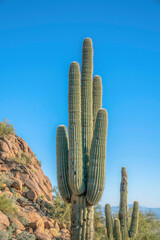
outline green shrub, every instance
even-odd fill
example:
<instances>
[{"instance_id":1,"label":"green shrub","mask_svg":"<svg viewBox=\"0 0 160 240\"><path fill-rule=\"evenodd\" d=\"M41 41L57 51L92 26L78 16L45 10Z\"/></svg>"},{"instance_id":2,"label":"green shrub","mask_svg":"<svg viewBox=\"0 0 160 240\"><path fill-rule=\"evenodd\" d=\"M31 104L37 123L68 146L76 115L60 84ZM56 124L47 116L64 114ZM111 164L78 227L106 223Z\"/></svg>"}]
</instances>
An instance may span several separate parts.
<instances>
[{"instance_id":1,"label":"green shrub","mask_svg":"<svg viewBox=\"0 0 160 240\"><path fill-rule=\"evenodd\" d=\"M24 185L23 184L22 189L24 192L28 192L29 190L30 189L26 186Z\"/></svg>"},{"instance_id":2,"label":"green shrub","mask_svg":"<svg viewBox=\"0 0 160 240\"><path fill-rule=\"evenodd\" d=\"M106 239L105 228L105 219L103 214L101 205L99 204L97 204L94 208L94 219L95 235L95 239L98 240L104 240Z\"/></svg>"},{"instance_id":3,"label":"green shrub","mask_svg":"<svg viewBox=\"0 0 160 240\"><path fill-rule=\"evenodd\" d=\"M24 216L17 212L15 215L15 219L16 217L25 227L28 226L29 222L29 220L24 217Z\"/></svg>"},{"instance_id":4,"label":"green shrub","mask_svg":"<svg viewBox=\"0 0 160 240\"><path fill-rule=\"evenodd\" d=\"M62 222L67 225L68 228L70 228L71 224L70 220L71 214L71 205L63 201L63 200L59 192L58 187L54 186L52 191L53 193L53 207L51 211L50 212L52 217L59 222Z\"/></svg>"},{"instance_id":5,"label":"green shrub","mask_svg":"<svg viewBox=\"0 0 160 240\"><path fill-rule=\"evenodd\" d=\"M45 199L45 195L43 194L39 197L43 200Z\"/></svg>"},{"instance_id":6,"label":"green shrub","mask_svg":"<svg viewBox=\"0 0 160 240\"><path fill-rule=\"evenodd\" d=\"M23 201L25 203L29 200L25 197L23 196L20 197L21 201Z\"/></svg>"},{"instance_id":7,"label":"green shrub","mask_svg":"<svg viewBox=\"0 0 160 240\"><path fill-rule=\"evenodd\" d=\"M41 168L42 164L41 160L40 159L39 161L36 157L36 162Z\"/></svg>"},{"instance_id":8,"label":"green shrub","mask_svg":"<svg viewBox=\"0 0 160 240\"><path fill-rule=\"evenodd\" d=\"M5 118L3 122L0 122L0 138L4 137L4 136L8 138L9 138L10 135L16 132L15 131L15 130L12 124L8 123L8 119L7 121Z\"/></svg>"},{"instance_id":9,"label":"green shrub","mask_svg":"<svg viewBox=\"0 0 160 240\"><path fill-rule=\"evenodd\" d=\"M16 229L18 229L18 225L14 223L11 223L8 228L8 232L9 236L15 233Z\"/></svg>"},{"instance_id":10,"label":"green shrub","mask_svg":"<svg viewBox=\"0 0 160 240\"><path fill-rule=\"evenodd\" d=\"M2 172L1 177L1 181L7 185L8 188L13 182L13 178L12 180L13 174L8 172L9 173Z\"/></svg>"},{"instance_id":11,"label":"green shrub","mask_svg":"<svg viewBox=\"0 0 160 240\"><path fill-rule=\"evenodd\" d=\"M40 210L40 205L38 203L34 202L33 205L37 210Z\"/></svg>"},{"instance_id":12,"label":"green shrub","mask_svg":"<svg viewBox=\"0 0 160 240\"><path fill-rule=\"evenodd\" d=\"M17 210L16 206L14 205L16 204L13 204L12 200L9 198L7 194L4 194L0 196L0 211L1 211L5 213L15 213Z\"/></svg>"},{"instance_id":13,"label":"green shrub","mask_svg":"<svg viewBox=\"0 0 160 240\"><path fill-rule=\"evenodd\" d=\"M155 216L155 214L151 212L143 213L140 210L139 215L139 224L137 236L133 239L138 240L159 240L160 238L160 220L159 218Z\"/></svg>"},{"instance_id":14,"label":"green shrub","mask_svg":"<svg viewBox=\"0 0 160 240\"><path fill-rule=\"evenodd\" d=\"M14 196L17 192L17 190L15 188L11 187L10 190L13 194Z\"/></svg>"},{"instance_id":15,"label":"green shrub","mask_svg":"<svg viewBox=\"0 0 160 240\"><path fill-rule=\"evenodd\" d=\"M34 234L31 234L25 231L21 232L23 233L17 235L16 239L19 240L35 240L36 238Z\"/></svg>"},{"instance_id":16,"label":"green shrub","mask_svg":"<svg viewBox=\"0 0 160 240\"><path fill-rule=\"evenodd\" d=\"M42 201L42 199L39 195L37 198L37 203L39 203L39 205Z\"/></svg>"},{"instance_id":17,"label":"green shrub","mask_svg":"<svg viewBox=\"0 0 160 240\"><path fill-rule=\"evenodd\" d=\"M0 179L0 191L2 189L3 183Z\"/></svg>"},{"instance_id":18,"label":"green shrub","mask_svg":"<svg viewBox=\"0 0 160 240\"><path fill-rule=\"evenodd\" d=\"M21 153L21 156L19 157L12 157L11 160L21 164L27 166L33 163L32 162L32 161L30 157L26 154L25 153Z\"/></svg>"},{"instance_id":19,"label":"green shrub","mask_svg":"<svg viewBox=\"0 0 160 240\"><path fill-rule=\"evenodd\" d=\"M44 205L44 207L50 210L54 209L53 208L53 205L47 202L45 202Z\"/></svg>"},{"instance_id":20,"label":"green shrub","mask_svg":"<svg viewBox=\"0 0 160 240\"><path fill-rule=\"evenodd\" d=\"M0 239L4 240L8 240L8 233L4 231L0 230Z\"/></svg>"}]
</instances>

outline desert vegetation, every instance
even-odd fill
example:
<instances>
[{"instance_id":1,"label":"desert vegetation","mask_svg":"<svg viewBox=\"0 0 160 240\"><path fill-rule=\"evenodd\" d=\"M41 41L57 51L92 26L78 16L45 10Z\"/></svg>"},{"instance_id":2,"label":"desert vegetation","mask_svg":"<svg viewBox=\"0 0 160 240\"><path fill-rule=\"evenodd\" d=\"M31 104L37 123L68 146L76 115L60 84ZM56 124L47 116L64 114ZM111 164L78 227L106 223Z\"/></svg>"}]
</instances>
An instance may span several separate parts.
<instances>
[{"instance_id":1,"label":"desert vegetation","mask_svg":"<svg viewBox=\"0 0 160 240\"><path fill-rule=\"evenodd\" d=\"M0 122L0 138L4 137L9 138L9 136L13 134L14 132L15 134L15 130L12 124L6 119L5 118L3 122Z\"/></svg>"},{"instance_id":2,"label":"desert vegetation","mask_svg":"<svg viewBox=\"0 0 160 240\"><path fill-rule=\"evenodd\" d=\"M115 215L112 214L110 205L107 203L104 209L99 203L104 189L105 171L107 126L108 122L106 110L102 108L102 86L101 77L96 75L92 81L93 63L93 51L91 39L87 38L83 41L82 58L82 70L80 75L79 64L76 62L72 62L69 70L69 92L68 96L69 112L69 136L68 136L66 127L62 125L58 126L56 138L57 170L58 186L52 189L49 179L44 175L41 169L41 164L23 139L17 136L13 125L6 120L0 123L0 232L0 239L5 240L10 240L14 239L21 240L52 240L56 239L73 240L127 240L131 238L135 240L156 240L160 239L160 219L151 212L142 213L139 209L139 203L135 201L132 208L128 209L127 201L128 189L128 180L126 168L122 168L122 175L120 189L120 199L119 212Z\"/></svg>"},{"instance_id":3,"label":"desert vegetation","mask_svg":"<svg viewBox=\"0 0 160 240\"><path fill-rule=\"evenodd\" d=\"M152 212L145 212L139 211L139 218L138 231L136 237L134 237L134 240L159 240L160 238L160 219ZM63 201L63 200L59 192L57 187L56 186L53 188L54 202L56 202L55 208L56 212L53 212L53 218L62 219L60 220L66 224L69 229L70 225L71 225L70 212L71 205ZM96 204L94 208L94 220L95 236L95 240L107 240L108 238L107 232L106 229L106 220L104 208L99 204ZM131 222L132 214L133 212L133 208L129 208L128 211L128 222ZM116 215L111 214L113 218L117 218L118 216L118 212Z\"/></svg>"},{"instance_id":4,"label":"desert vegetation","mask_svg":"<svg viewBox=\"0 0 160 240\"><path fill-rule=\"evenodd\" d=\"M119 212L117 218L112 219L111 210L110 204L106 204L105 207L106 222L107 234L109 240L115 239L116 240L124 240L129 238L133 238L136 236L138 229L139 208L139 204L136 200L133 205L133 209L130 220L129 218L128 220L127 204L128 188L128 179L127 172L125 167L123 167L121 173L120 195L120 197Z\"/></svg>"}]
</instances>

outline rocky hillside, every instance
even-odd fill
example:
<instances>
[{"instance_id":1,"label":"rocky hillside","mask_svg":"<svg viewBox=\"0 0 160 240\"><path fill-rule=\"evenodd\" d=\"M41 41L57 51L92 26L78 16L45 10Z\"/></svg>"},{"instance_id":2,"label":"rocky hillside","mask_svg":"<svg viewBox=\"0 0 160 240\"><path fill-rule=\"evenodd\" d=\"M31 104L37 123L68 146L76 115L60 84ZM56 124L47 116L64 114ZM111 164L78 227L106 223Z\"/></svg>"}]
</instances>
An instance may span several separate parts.
<instances>
[{"instance_id":1,"label":"rocky hillside","mask_svg":"<svg viewBox=\"0 0 160 240\"><path fill-rule=\"evenodd\" d=\"M54 209L54 205L52 195L52 187L50 181L47 176L45 176L41 168L41 164L40 163L25 141L15 134L11 134L7 137L4 136L0 138L0 239L7 240L5 239L19 240L23 239L26 240L30 239L32 240L37 239L42 240L65 239L70 239L70 233L64 224L56 221L55 220L52 213Z\"/></svg>"}]
</instances>

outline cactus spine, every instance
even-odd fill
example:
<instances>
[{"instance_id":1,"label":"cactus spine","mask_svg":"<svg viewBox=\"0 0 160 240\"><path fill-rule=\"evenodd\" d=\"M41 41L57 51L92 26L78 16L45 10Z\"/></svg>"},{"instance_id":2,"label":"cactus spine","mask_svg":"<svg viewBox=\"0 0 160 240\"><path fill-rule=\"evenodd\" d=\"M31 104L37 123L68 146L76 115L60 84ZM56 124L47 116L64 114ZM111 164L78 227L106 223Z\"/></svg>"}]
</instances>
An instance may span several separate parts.
<instances>
[{"instance_id":1,"label":"cactus spine","mask_svg":"<svg viewBox=\"0 0 160 240\"><path fill-rule=\"evenodd\" d=\"M83 43L82 56L81 84L80 81L80 74L79 65L76 61L71 63L69 71L69 87L68 100L69 122L69 138L67 135L66 127L62 125L57 128L56 143L57 165L57 174L59 190L64 201L72 204L71 223L71 240L94 240L94 205L98 203L102 195L104 187L105 173L106 146L107 126L108 122L107 117L107 111L101 108L102 106L102 85L100 76L95 76L92 80L93 68L93 53L92 42L90 38L86 38Z\"/></svg>"},{"instance_id":2,"label":"cactus spine","mask_svg":"<svg viewBox=\"0 0 160 240\"><path fill-rule=\"evenodd\" d=\"M128 189L127 191L128 183L128 181L127 172L125 167L123 167L121 173L120 195L120 202L118 218L114 219L114 225L112 228L113 223L112 222L111 209L109 204L106 204L105 208L106 222L107 234L108 240L114 240L112 239L119 240L128 240L128 238L134 238L136 235L138 228L138 227L139 205L137 201L134 202L133 207L132 215L131 220L130 227L128 230L128 221L127 202Z\"/></svg>"}]
</instances>

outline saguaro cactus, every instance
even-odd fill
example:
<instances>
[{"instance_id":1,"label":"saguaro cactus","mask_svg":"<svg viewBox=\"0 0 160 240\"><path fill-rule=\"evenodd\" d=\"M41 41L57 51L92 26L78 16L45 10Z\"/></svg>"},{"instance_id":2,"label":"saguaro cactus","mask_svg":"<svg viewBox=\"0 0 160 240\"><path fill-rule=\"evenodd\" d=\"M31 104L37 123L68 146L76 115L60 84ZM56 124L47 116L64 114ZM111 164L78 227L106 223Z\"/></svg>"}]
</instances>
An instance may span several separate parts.
<instances>
[{"instance_id":1,"label":"saguaro cactus","mask_svg":"<svg viewBox=\"0 0 160 240\"><path fill-rule=\"evenodd\" d=\"M105 208L106 222L107 234L108 240L114 240L112 239L119 240L126 240L129 238L134 238L136 235L138 228L138 221L139 209L139 205L137 201L134 202L133 206L133 210L131 219L130 228L128 225L128 221L127 204L127 200L128 190L127 192L128 181L126 169L127 168L123 167L121 173L122 179L121 177L120 194L120 204L118 218L115 218L113 223L111 212L111 208L109 204L106 204Z\"/></svg>"},{"instance_id":2,"label":"saguaro cactus","mask_svg":"<svg viewBox=\"0 0 160 240\"><path fill-rule=\"evenodd\" d=\"M105 173L106 146L107 126L107 111L101 108L102 106L102 85L100 76L95 76L92 80L93 68L93 55L92 42L90 38L86 38L83 43L82 56L81 84L80 81L80 74L79 65L76 61L71 63L69 71L69 87L68 100L69 122L69 139L68 139L66 127L62 125L57 128L56 143L57 165L57 174L59 190L64 201L72 204L71 225L71 236L72 240L90 240L94 239L94 205L98 203L102 195L104 187Z\"/></svg>"}]
</instances>

